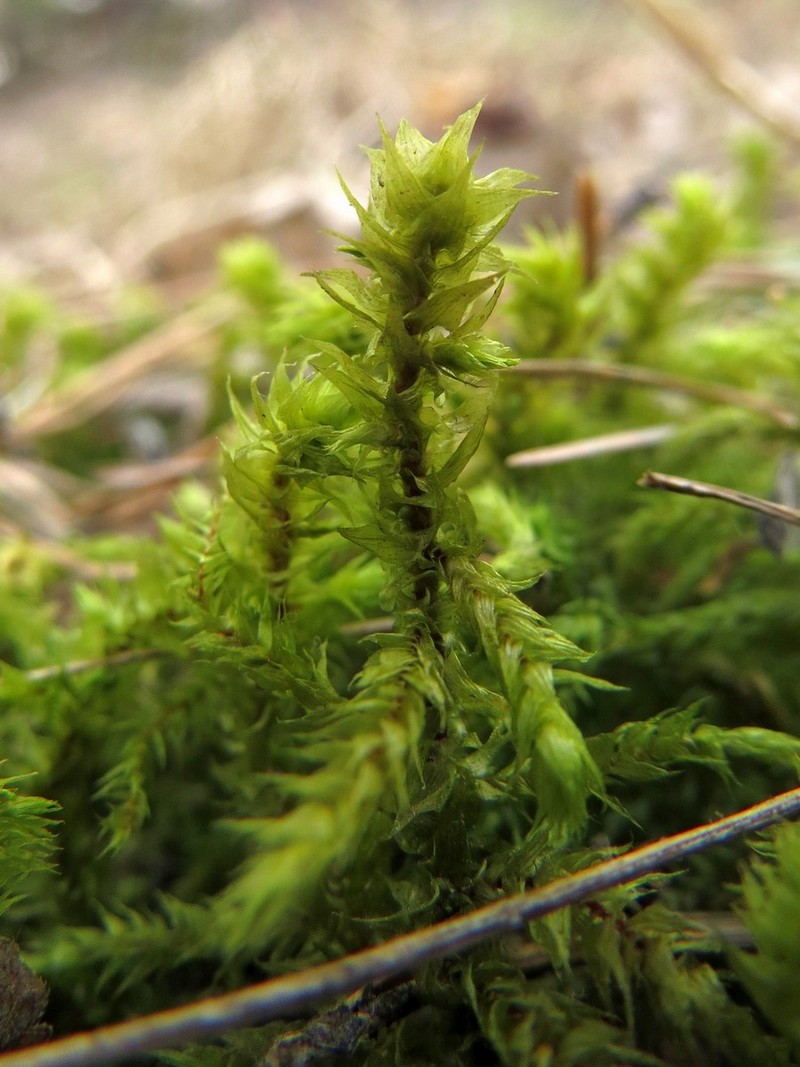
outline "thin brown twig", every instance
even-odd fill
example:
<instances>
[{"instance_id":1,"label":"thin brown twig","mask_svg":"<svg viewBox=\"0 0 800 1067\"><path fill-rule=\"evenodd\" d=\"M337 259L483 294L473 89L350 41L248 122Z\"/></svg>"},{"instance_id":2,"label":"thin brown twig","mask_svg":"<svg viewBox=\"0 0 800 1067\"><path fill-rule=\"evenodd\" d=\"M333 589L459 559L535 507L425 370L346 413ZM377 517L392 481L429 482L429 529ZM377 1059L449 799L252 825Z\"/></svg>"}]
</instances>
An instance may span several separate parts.
<instances>
[{"instance_id":1,"label":"thin brown twig","mask_svg":"<svg viewBox=\"0 0 800 1067\"><path fill-rule=\"evenodd\" d=\"M6 517L13 517L29 531L37 535L56 539L66 537L71 527L72 515L63 498L67 491L74 491L80 482L46 464L28 459L0 458L0 510L6 512Z\"/></svg>"},{"instance_id":2,"label":"thin brown twig","mask_svg":"<svg viewBox=\"0 0 800 1067\"><path fill-rule=\"evenodd\" d=\"M580 240L584 285L588 287L596 280L599 271L603 226L599 196L596 181L590 172L583 172L576 177L574 189L576 226Z\"/></svg>"},{"instance_id":3,"label":"thin brown twig","mask_svg":"<svg viewBox=\"0 0 800 1067\"><path fill-rule=\"evenodd\" d=\"M8 426L5 437L13 445L19 445L43 435L64 431L112 407L122 392L164 362L188 361L198 363L197 345L233 315L230 306L215 309L191 310L176 317L144 337L84 371L60 388L45 396Z\"/></svg>"},{"instance_id":4,"label":"thin brown twig","mask_svg":"<svg viewBox=\"0 0 800 1067\"><path fill-rule=\"evenodd\" d=\"M31 543L39 554L54 565L65 570L80 579L93 580L109 578L119 582L133 581L138 572L138 567L136 563L128 561L97 561L85 558L78 552L59 542L35 539ZM17 536L23 539L25 536L20 529Z\"/></svg>"},{"instance_id":5,"label":"thin brown twig","mask_svg":"<svg viewBox=\"0 0 800 1067\"><path fill-rule=\"evenodd\" d=\"M164 657L167 653L160 649L130 649L91 659L70 661L60 664L49 665L24 671L24 675L27 680L35 682L46 681L63 676L71 676L95 670L126 665L133 663L139 663Z\"/></svg>"},{"instance_id":6,"label":"thin brown twig","mask_svg":"<svg viewBox=\"0 0 800 1067\"><path fill-rule=\"evenodd\" d=\"M299 1030L283 1034L273 1043L259 1067L312 1067L323 1062L328 1063L332 1056L351 1056L365 1039L373 1039L382 1028L393 1024L423 1004L415 980L394 980L385 988L371 984L333 1007L315 1016ZM723 953L730 947L752 950L756 946L753 937L741 918L729 912L686 912L679 915L683 926L673 931L678 937L681 953ZM524 932L504 939L504 951L509 961L528 975L538 975L553 970L552 952L542 944L531 942ZM577 944L569 955L570 966L580 966L586 961Z\"/></svg>"},{"instance_id":7,"label":"thin brown twig","mask_svg":"<svg viewBox=\"0 0 800 1067\"><path fill-rule=\"evenodd\" d=\"M523 468L549 466L574 460L656 446L675 434L676 428L671 425L658 425L584 438L570 442L521 451L507 456L505 462L508 467Z\"/></svg>"},{"instance_id":8,"label":"thin brown twig","mask_svg":"<svg viewBox=\"0 0 800 1067\"><path fill-rule=\"evenodd\" d=\"M540 378L577 377L620 382L631 385L652 388L694 396L701 399L756 411L769 416L784 429L800 429L800 416L778 404L770 398L722 384L703 382L667 374L653 369L617 364L605 364L582 360L558 360L536 359L522 361L505 372Z\"/></svg>"},{"instance_id":9,"label":"thin brown twig","mask_svg":"<svg viewBox=\"0 0 800 1067\"><path fill-rule=\"evenodd\" d=\"M683 923L680 929L681 952L693 952L704 953L710 950L723 952L729 947L752 950L755 946L754 938L741 918L731 912L682 912L679 917ZM546 946L529 940L524 934L506 939L505 949L509 960L528 974L543 972L552 969L552 956ZM578 965L585 961L578 944L570 953L570 964Z\"/></svg>"},{"instance_id":10,"label":"thin brown twig","mask_svg":"<svg viewBox=\"0 0 800 1067\"><path fill-rule=\"evenodd\" d=\"M156 460L145 462L125 462L99 467L96 473L97 479L103 489L125 492L179 481L202 472L220 453L220 434L216 433L196 441L180 451Z\"/></svg>"},{"instance_id":11,"label":"thin brown twig","mask_svg":"<svg viewBox=\"0 0 800 1067\"><path fill-rule=\"evenodd\" d=\"M613 887L634 881L699 851L763 829L800 813L800 787L737 813L650 844L605 861L579 873L560 878L539 889L509 897L448 920L332 962L195 1003L0 1056L0 1067L103 1067L142 1056L146 1052L214 1038L229 1029L262 1024L272 1019L297 1017L325 1001L349 995L367 984L406 974L432 960L465 952L488 939L514 932L533 919L586 900Z\"/></svg>"},{"instance_id":12,"label":"thin brown twig","mask_svg":"<svg viewBox=\"0 0 800 1067\"><path fill-rule=\"evenodd\" d=\"M96 473L96 482L90 489L76 496L72 502L74 516L84 530L94 528L99 524L105 529L132 524L148 518L169 504L168 493L184 478L204 476L213 468L220 450L220 435L214 435L196 441L184 450L158 460L145 463L122 463L99 468Z\"/></svg>"},{"instance_id":13,"label":"thin brown twig","mask_svg":"<svg viewBox=\"0 0 800 1067\"><path fill-rule=\"evenodd\" d=\"M800 510L724 487L702 482L652 471L646 471L636 484L646 488L661 489L676 493L719 500L723 502L746 508L793 525L800 525Z\"/></svg>"},{"instance_id":14,"label":"thin brown twig","mask_svg":"<svg viewBox=\"0 0 800 1067\"><path fill-rule=\"evenodd\" d=\"M787 289L796 289L800 284L800 274L797 269L789 265L780 265L762 261L756 253L751 256L738 259L727 259L711 265L697 282L698 291L735 290L750 291L754 289L765 290L780 294Z\"/></svg>"},{"instance_id":15,"label":"thin brown twig","mask_svg":"<svg viewBox=\"0 0 800 1067\"><path fill-rule=\"evenodd\" d=\"M731 54L719 46L720 33L685 2L679 5L661 0L627 0L628 5L639 14L650 16L692 62L718 87L746 111L783 138L796 146L800 145L800 125L788 103L784 105L776 100L771 86L759 72L738 57Z\"/></svg>"},{"instance_id":16,"label":"thin brown twig","mask_svg":"<svg viewBox=\"0 0 800 1067\"><path fill-rule=\"evenodd\" d=\"M343 624L340 628L340 632L348 636L358 637L367 636L378 633L384 633L391 632L394 627L394 616L383 616L374 618L356 620Z\"/></svg>"}]
</instances>

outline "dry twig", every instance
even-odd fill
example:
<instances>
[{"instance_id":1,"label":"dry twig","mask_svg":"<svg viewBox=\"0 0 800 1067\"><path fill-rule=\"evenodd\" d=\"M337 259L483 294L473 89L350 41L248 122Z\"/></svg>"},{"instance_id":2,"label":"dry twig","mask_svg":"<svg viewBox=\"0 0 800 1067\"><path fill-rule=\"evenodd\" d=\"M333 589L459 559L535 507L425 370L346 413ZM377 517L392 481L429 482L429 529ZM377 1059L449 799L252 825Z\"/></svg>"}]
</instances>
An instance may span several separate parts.
<instances>
[{"instance_id":1,"label":"dry twig","mask_svg":"<svg viewBox=\"0 0 800 1067\"><path fill-rule=\"evenodd\" d=\"M579 459L656 446L675 434L675 427L671 425L659 425L601 435L556 445L542 447L514 453L506 457L505 464L510 467L537 467L548 466Z\"/></svg>"},{"instance_id":2,"label":"dry twig","mask_svg":"<svg viewBox=\"0 0 800 1067\"><path fill-rule=\"evenodd\" d=\"M721 384L698 381L668 374L653 369L619 364L605 364L582 360L535 359L525 360L508 369L507 373L539 378L580 377L657 389L694 396L701 399L759 412L768 416L784 429L800 429L800 419L797 414L780 405L770 398L733 387Z\"/></svg>"},{"instance_id":3,"label":"dry twig","mask_svg":"<svg viewBox=\"0 0 800 1067\"><path fill-rule=\"evenodd\" d=\"M63 676L71 676L92 671L162 658L166 653L159 649L132 649L124 650L101 657L91 659L70 661L60 664L49 665L24 671L26 679L34 682L51 680Z\"/></svg>"},{"instance_id":4,"label":"dry twig","mask_svg":"<svg viewBox=\"0 0 800 1067\"><path fill-rule=\"evenodd\" d=\"M233 315L232 308L218 308L214 310L189 311L172 319L163 326L78 375L61 388L45 396L8 426L6 436L11 445L19 445L43 435L64 431L112 407L123 391L164 363L190 362L196 365L203 364L208 357L207 353L198 354L198 345Z\"/></svg>"},{"instance_id":5,"label":"dry twig","mask_svg":"<svg viewBox=\"0 0 800 1067\"><path fill-rule=\"evenodd\" d=\"M301 972L263 982L240 991L206 999L193 1004L73 1036L16 1053L0 1055L0 1067L101 1067L143 1056L146 1052L214 1038L228 1029L262 1024L271 1019L295 1017L328 1000L348 995L371 982L381 982L412 971L428 961L464 952L487 940L513 932L531 920L591 898L611 888L641 878L691 854L754 832L800 813L800 787L706 825L669 837L600 863L584 871L555 880L541 888L501 900L428 928L395 938L379 946Z\"/></svg>"},{"instance_id":6,"label":"dry twig","mask_svg":"<svg viewBox=\"0 0 800 1067\"><path fill-rule=\"evenodd\" d=\"M581 251L584 285L589 286L595 281L599 271L603 225L599 196L596 183L591 173L585 172L577 176L574 189L576 224L581 246Z\"/></svg>"},{"instance_id":7,"label":"dry twig","mask_svg":"<svg viewBox=\"0 0 800 1067\"><path fill-rule=\"evenodd\" d=\"M796 146L800 145L800 128L794 112L789 105L778 102L770 85L754 68L739 58L728 53L719 45L720 34L685 3L678 5L667 0L627 0L628 5L638 14L650 16L669 36L686 56L696 64L708 78L745 110L780 136Z\"/></svg>"},{"instance_id":8,"label":"dry twig","mask_svg":"<svg viewBox=\"0 0 800 1067\"><path fill-rule=\"evenodd\" d=\"M790 524L800 526L800 510L731 489L693 480L652 471L647 471L639 480L637 484L646 488L661 489L676 493L719 500L731 504L749 509Z\"/></svg>"},{"instance_id":9,"label":"dry twig","mask_svg":"<svg viewBox=\"0 0 800 1067\"><path fill-rule=\"evenodd\" d=\"M374 1038L382 1027L394 1023L421 1005L414 983L403 982L383 990L363 989L353 997L311 1020L302 1030L282 1036L270 1048L260 1067L312 1067L320 1061L330 1062L330 1056L351 1056L365 1038Z\"/></svg>"}]
</instances>

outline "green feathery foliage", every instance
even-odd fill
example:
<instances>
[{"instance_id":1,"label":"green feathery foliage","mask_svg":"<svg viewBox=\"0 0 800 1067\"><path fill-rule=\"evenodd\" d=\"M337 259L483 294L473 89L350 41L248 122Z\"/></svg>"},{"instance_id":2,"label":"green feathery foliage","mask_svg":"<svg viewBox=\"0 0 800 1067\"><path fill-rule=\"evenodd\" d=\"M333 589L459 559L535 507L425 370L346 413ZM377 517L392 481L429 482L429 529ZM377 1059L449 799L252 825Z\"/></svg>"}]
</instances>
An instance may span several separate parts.
<instances>
[{"instance_id":1,"label":"green feathery foliage","mask_svg":"<svg viewBox=\"0 0 800 1067\"><path fill-rule=\"evenodd\" d=\"M54 819L56 804L40 797L20 794L15 787L15 779L2 779L0 783L0 914L7 912L14 904L23 899L33 877L50 869L55 846L54 835Z\"/></svg>"},{"instance_id":2,"label":"green feathery foliage","mask_svg":"<svg viewBox=\"0 0 800 1067\"><path fill-rule=\"evenodd\" d=\"M758 847L759 856L744 873L741 885L740 913L755 942L756 954L737 952L734 959L734 968L760 1009L780 1033L790 1041L795 1053L800 1046L800 1006L795 978L800 957L800 916L797 911L800 898L800 837L796 824L781 826L767 842Z\"/></svg>"},{"instance_id":3,"label":"green feathery foliage","mask_svg":"<svg viewBox=\"0 0 800 1067\"><path fill-rule=\"evenodd\" d=\"M748 173L728 200L700 178L687 176L594 282L584 278L578 235L532 236L525 248L501 250L495 243L531 176L508 168L479 178L468 147L477 107L433 143L405 123L370 152L371 192L364 206L344 187L362 230L343 247L353 264L289 283L270 249L245 241L223 254L223 281L238 311L219 331L208 425L233 408L218 493L188 483L156 539L76 539L79 558L127 564L133 575L88 579L65 592L62 570L36 541L5 546L0 557L0 748L8 763L0 815L3 920L52 987L55 1025L74 1028L165 1006L264 975L327 959L590 865L636 835L653 837L796 780L800 750L793 650L798 636L797 559L786 541L771 555L746 517L632 489L644 465L637 454L511 475L501 463L514 450L670 419L677 431L658 451L658 465L768 495L775 464L794 443L792 422L674 389L638 390L621 381L527 381L513 370L518 355L652 370L797 399L797 299L746 301L693 288L699 273L722 252L760 239L768 170L755 150L741 156ZM794 1033L785 1013L764 1006L785 974L769 922L750 918L792 886L792 844L777 835L774 865L744 877L744 911L762 953L726 962L720 944L680 911L717 907L733 870L731 851L683 879L655 876L533 923L527 934L548 952L534 967L505 944L488 944L467 959L428 967L414 979L421 1007L381 1028L356 1049L355 1062L453 1065L792 1064ZM231 1037L225 1046L169 1054L165 1063L242 1066L265 1062L282 1029L275 1025ZM21 299L5 326L15 361L47 312ZM242 350L262 356L247 398ZM750 1004L758 1004L783 1036L767 1032ZM65 457L86 442L63 434Z\"/></svg>"}]
</instances>

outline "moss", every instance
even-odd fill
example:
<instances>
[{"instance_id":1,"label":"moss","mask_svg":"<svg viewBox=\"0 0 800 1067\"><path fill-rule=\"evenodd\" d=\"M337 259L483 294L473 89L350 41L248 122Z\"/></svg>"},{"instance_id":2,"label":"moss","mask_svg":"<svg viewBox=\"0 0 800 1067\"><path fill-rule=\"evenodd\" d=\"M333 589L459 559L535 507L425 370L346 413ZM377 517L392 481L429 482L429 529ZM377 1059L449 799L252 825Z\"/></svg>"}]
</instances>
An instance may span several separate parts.
<instances>
[{"instance_id":1,"label":"moss","mask_svg":"<svg viewBox=\"0 0 800 1067\"><path fill-rule=\"evenodd\" d=\"M12 775L36 772L34 797L10 778L0 816L7 924L53 989L52 1021L61 1030L96 1024L351 951L590 864L612 843L659 834L775 788L797 774L797 708L791 655L800 622L793 598L795 558L771 556L746 518L635 490L639 458L607 459L513 475L502 464L513 449L672 419L678 431L656 457L683 472L767 494L776 460L792 445L794 431L763 408L741 410L675 387L635 391L621 380L512 378L517 356L636 366L762 392L766 382L794 397L796 301L761 302L742 327L742 306L694 283L705 266L741 239L736 212L704 179L681 178L672 199L593 281L583 278L573 236L532 237L527 248L501 250L494 243L517 204L531 193L528 174L508 169L477 178L469 144L477 107L433 143L406 124L371 151L370 201L363 205L345 188L362 230L341 249L354 264L288 283L272 252L249 242L224 255L224 280L238 311L220 332L214 382L242 344L258 349L265 365L247 395L235 378L228 391L236 425L222 456L220 492L185 485L157 538L76 542L78 558L127 564L128 571L64 590L63 575L37 544L16 545L0 571L0 740ZM379 1024L359 1017L349 1049L359 1062L551 1064L788 1062L787 1046L760 1024L716 949L710 961L680 947L686 918L651 904L649 885L634 884L539 923L531 934L547 946L550 964L528 972L499 944L417 976L413 1005ZM289 1048L274 1026L232 1037L227 1047L174 1053L168 1063L247 1064ZM717 904L730 856L670 898L689 910ZM770 944L743 977L761 1006ZM37 305L11 323L19 344L46 315Z\"/></svg>"}]
</instances>

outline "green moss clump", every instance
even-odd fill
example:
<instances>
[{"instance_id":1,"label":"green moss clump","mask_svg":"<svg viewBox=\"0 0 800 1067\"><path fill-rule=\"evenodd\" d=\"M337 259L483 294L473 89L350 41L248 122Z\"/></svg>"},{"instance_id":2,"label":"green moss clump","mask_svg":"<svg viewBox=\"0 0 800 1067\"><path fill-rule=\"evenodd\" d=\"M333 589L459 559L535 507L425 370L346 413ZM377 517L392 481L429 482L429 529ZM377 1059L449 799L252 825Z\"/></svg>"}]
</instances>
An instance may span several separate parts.
<instances>
[{"instance_id":1,"label":"green moss clump","mask_svg":"<svg viewBox=\"0 0 800 1067\"><path fill-rule=\"evenodd\" d=\"M757 338L790 334L792 300L738 332L691 288L700 270L737 240L731 209L700 178L682 179L670 205L651 217L649 238L630 245L595 283L582 279L575 236L532 239L528 248L502 251L495 243L530 178L509 168L478 178L469 148L477 107L432 143L405 123L371 152L371 195L364 206L345 188L362 230L342 248L353 264L289 285L270 251L249 242L226 252L222 273L240 311L220 333L220 372L242 344L258 349L269 369L253 381L249 400L229 389L237 429L223 455L220 492L185 485L159 538L76 542L77 557L127 563L128 569L64 590L61 570L36 543L11 545L0 560L0 738L11 775L35 773L35 798L9 778L0 818L7 923L53 991L52 1020L63 1031L159 1008L263 975L337 956L586 866L638 833L652 837L791 780L800 754L791 667L786 660L800 621L789 592L796 560L771 557L736 513L687 534L691 502L645 498L631 487L642 464L631 457L518 476L514 485L501 461L515 448L673 417L680 425L661 453L698 474L742 473L755 490L792 431L760 415L651 392L636 402L623 383L526 382L511 376L518 357L584 359L686 374L699 353L697 377L752 389L794 367L791 350L748 362ZM630 885L537 923L529 933L548 948L548 965L531 971L502 943L416 975L415 1004L355 1044L358 1063L458 1064L789 1063L789 1045L760 1026L715 945L696 952L679 909L716 906L720 879L662 885L663 904L650 906L651 883ZM170 1054L167 1063L244 1065L264 1061L278 1027L232 1036L227 1046ZM761 700L775 710L772 730L756 719ZM743 978L759 1003L759 963Z\"/></svg>"}]
</instances>

